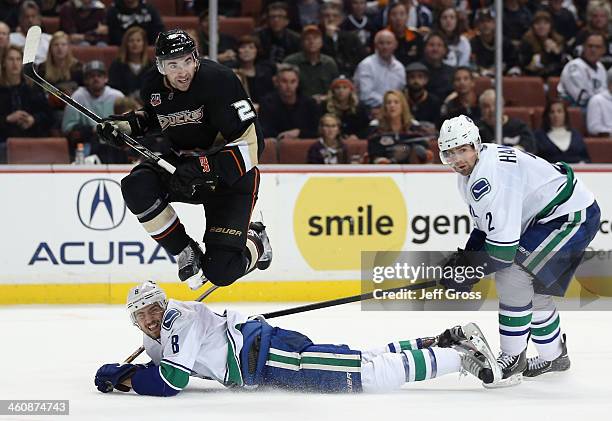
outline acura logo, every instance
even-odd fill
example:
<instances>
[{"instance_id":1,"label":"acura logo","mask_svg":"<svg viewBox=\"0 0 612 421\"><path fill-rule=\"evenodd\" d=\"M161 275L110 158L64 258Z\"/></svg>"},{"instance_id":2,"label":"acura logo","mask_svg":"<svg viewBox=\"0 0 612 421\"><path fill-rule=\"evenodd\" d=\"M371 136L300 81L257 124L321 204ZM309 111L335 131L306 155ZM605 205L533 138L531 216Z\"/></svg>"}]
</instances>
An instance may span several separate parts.
<instances>
[{"instance_id":1,"label":"acura logo","mask_svg":"<svg viewBox=\"0 0 612 421\"><path fill-rule=\"evenodd\" d=\"M80 222L87 228L100 231L113 229L121 224L126 214L126 207L122 195L120 184L112 179L94 179L83 184L79 190L77 198L77 212Z\"/></svg>"}]
</instances>

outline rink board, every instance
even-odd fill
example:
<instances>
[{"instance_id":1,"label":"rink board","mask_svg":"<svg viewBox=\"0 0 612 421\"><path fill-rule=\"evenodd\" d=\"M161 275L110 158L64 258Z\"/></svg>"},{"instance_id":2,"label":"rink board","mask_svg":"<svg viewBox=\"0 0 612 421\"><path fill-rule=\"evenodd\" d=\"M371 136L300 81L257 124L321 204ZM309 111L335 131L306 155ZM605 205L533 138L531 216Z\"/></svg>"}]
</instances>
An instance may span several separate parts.
<instances>
[{"instance_id":1,"label":"rink board","mask_svg":"<svg viewBox=\"0 0 612 421\"><path fill-rule=\"evenodd\" d=\"M210 297L211 301L306 301L326 299L360 293L360 251L425 250L453 250L467 239L470 227L467 211L456 189L456 176L440 166L401 167L397 166L367 166L353 167L331 166L263 166L255 217L262 213L274 250L274 260L270 269L253 273ZM164 284L171 296L183 299L193 298L198 295L176 281L176 263L144 231L126 207L121 196L120 179L129 172L130 166L6 166L0 169L0 194L3 199L0 216L3 223L0 259L0 304L45 303L122 303L130 286L145 279L154 279ZM602 227L592 245L595 250L612 250L612 199L608 191L612 180L612 166L575 166L578 176L595 194L602 210ZM192 238L201 239L205 228L202 206L175 204L175 209ZM579 296L580 285L572 285L569 296Z\"/></svg>"}]
</instances>

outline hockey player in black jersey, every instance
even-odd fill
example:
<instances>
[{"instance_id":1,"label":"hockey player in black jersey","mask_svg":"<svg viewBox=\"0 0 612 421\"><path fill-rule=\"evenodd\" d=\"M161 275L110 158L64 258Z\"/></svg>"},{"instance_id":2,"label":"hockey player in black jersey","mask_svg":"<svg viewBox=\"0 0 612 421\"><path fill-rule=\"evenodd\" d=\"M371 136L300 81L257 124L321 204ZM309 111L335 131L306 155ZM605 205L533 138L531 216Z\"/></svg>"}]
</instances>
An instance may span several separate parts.
<instances>
[{"instance_id":1,"label":"hockey player in black jersey","mask_svg":"<svg viewBox=\"0 0 612 421\"><path fill-rule=\"evenodd\" d=\"M264 226L259 222L249 223L257 197L259 182L258 159L263 150L263 136L252 104L239 80L231 70L210 60L198 58L195 42L185 31L175 29L160 34L155 44L157 68L151 69L144 77L141 95L144 107L138 111L118 116L112 116L96 127L102 141L121 147L122 143L118 130L135 137L159 130L170 142L173 151L163 158L177 167L173 175L151 162L146 162L137 166L121 182L123 196L128 207L150 235L172 255L178 256L179 278L193 289L200 287L206 280L221 286L228 285L255 268L265 269L271 264L272 252ZM204 254L196 242L188 236L170 202L181 202L204 205L206 220L204 242L206 249Z\"/></svg>"}]
</instances>

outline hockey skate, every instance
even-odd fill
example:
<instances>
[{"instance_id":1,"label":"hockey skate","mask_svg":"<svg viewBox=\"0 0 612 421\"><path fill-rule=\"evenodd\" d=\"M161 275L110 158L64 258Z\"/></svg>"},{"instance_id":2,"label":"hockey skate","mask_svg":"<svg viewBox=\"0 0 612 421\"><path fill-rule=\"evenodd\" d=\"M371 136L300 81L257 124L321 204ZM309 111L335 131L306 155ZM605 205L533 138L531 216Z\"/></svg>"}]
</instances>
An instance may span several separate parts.
<instances>
[{"instance_id":1,"label":"hockey skate","mask_svg":"<svg viewBox=\"0 0 612 421\"><path fill-rule=\"evenodd\" d=\"M204 256L198 244L194 240L190 240L189 244L182 250L177 259L179 268L178 275L181 282L187 282L190 288L193 290L200 288L207 280L203 273L202 265Z\"/></svg>"},{"instance_id":2,"label":"hockey skate","mask_svg":"<svg viewBox=\"0 0 612 421\"><path fill-rule=\"evenodd\" d=\"M269 239L265 230L265 227L262 222L251 222L249 225L249 229L247 235L254 238L254 240L258 243L258 247L261 245L262 253L257 262L256 266L259 270L263 270L267 269L270 265L272 261L272 250Z\"/></svg>"},{"instance_id":3,"label":"hockey skate","mask_svg":"<svg viewBox=\"0 0 612 421\"><path fill-rule=\"evenodd\" d=\"M502 352L500 354L497 358L497 366L501 369L502 375L502 380L486 387L492 388L513 386L521 383L523 374L527 367L526 352L525 350L518 355L512 356Z\"/></svg>"},{"instance_id":4,"label":"hockey skate","mask_svg":"<svg viewBox=\"0 0 612 421\"><path fill-rule=\"evenodd\" d=\"M471 323L459 329L463 332L468 332L465 339L461 340L452 347L460 354L462 370L462 374L470 373L482 381L484 386L497 382L501 377L501 371L497 365L494 355L482 333L476 324Z\"/></svg>"},{"instance_id":5,"label":"hockey skate","mask_svg":"<svg viewBox=\"0 0 612 421\"><path fill-rule=\"evenodd\" d=\"M523 377L535 377L548 372L560 372L568 370L570 367L570 362L567 351L566 340L565 333L562 336L562 352L560 356L551 361L544 360L538 356L527 359L527 368L523 373Z\"/></svg>"},{"instance_id":6,"label":"hockey skate","mask_svg":"<svg viewBox=\"0 0 612 421\"><path fill-rule=\"evenodd\" d=\"M443 348L447 348L456 345L467 339L463 331L462 326L457 325L446 330L442 333L436 337L436 346Z\"/></svg>"}]
</instances>

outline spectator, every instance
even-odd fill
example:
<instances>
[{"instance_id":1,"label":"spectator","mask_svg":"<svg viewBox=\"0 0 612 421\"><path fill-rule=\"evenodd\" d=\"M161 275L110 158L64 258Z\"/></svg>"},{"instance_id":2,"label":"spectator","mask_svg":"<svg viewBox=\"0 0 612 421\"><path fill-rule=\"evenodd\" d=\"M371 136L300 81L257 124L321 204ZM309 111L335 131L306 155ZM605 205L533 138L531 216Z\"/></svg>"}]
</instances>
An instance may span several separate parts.
<instances>
[{"instance_id":1,"label":"spectator","mask_svg":"<svg viewBox=\"0 0 612 421\"><path fill-rule=\"evenodd\" d=\"M286 4L282 2L275 2L268 5L267 10L267 22L266 26L257 32L262 48L262 56L269 61L276 63L280 63L287 56L300 50L300 35L293 31L287 28L289 22L288 15L288 8Z\"/></svg>"},{"instance_id":2,"label":"spectator","mask_svg":"<svg viewBox=\"0 0 612 421\"><path fill-rule=\"evenodd\" d=\"M22 63L23 57L21 48L11 45L6 50L1 62L0 97L0 163L6 162L6 139L10 137L35 137L48 136L52 118L50 109L48 107L44 93L37 87L29 85L22 74Z\"/></svg>"},{"instance_id":3,"label":"spectator","mask_svg":"<svg viewBox=\"0 0 612 421\"><path fill-rule=\"evenodd\" d=\"M425 35L429 32L433 22L433 15L430 9L424 4L416 0L399 0L406 7L407 15L406 26L412 28L416 28L421 35ZM390 8L398 1L388 0L386 5L381 11L378 16L377 27L386 27L388 24Z\"/></svg>"},{"instance_id":4,"label":"spectator","mask_svg":"<svg viewBox=\"0 0 612 421\"><path fill-rule=\"evenodd\" d=\"M587 129L590 134L596 136L612 136L612 68L610 68L607 73L607 90L603 90L593 96L588 103L586 116L587 120Z\"/></svg>"},{"instance_id":5,"label":"spectator","mask_svg":"<svg viewBox=\"0 0 612 421\"><path fill-rule=\"evenodd\" d=\"M366 13L367 9L367 4L366 0L350 0L350 11L340 26L340 29L346 31L351 31L356 33L361 43L365 48L367 53L370 53L370 47L377 28L373 19Z\"/></svg>"},{"instance_id":6,"label":"spectator","mask_svg":"<svg viewBox=\"0 0 612 421\"><path fill-rule=\"evenodd\" d=\"M437 22L437 28L445 37L449 50L447 55L444 60L444 63L451 66L468 66L471 56L471 46L469 40L462 33L464 32L459 22L458 12L454 8L450 7L445 9L438 15Z\"/></svg>"},{"instance_id":7,"label":"spectator","mask_svg":"<svg viewBox=\"0 0 612 421\"><path fill-rule=\"evenodd\" d=\"M106 69L103 62L96 60L86 63L83 68L84 80L84 87L80 87L73 93L72 98L102 118L105 118L113 114L115 99L125 97L121 92L111 87L107 86L108 79ZM77 143L85 143L85 155L99 152L98 148L106 145L96 145L95 123L72 107L67 106L63 116L62 127L62 131L68 139L73 149Z\"/></svg>"},{"instance_id":8,"label":"spectator","mask_svg":"<svg viewBox=\"0 0 612 421\"><path fill-rule=\"evenodd\" d=\"M39 66L38 71L44 78L63 92L70 96L83 82L82 65L72 54L68 35L62 31L58 31L52 36L48 53L47 60ZM65 103L52 95L48 95L48 104L53 111L53 118L52 129L58 131L60 129Z\"/></svg>"},{"instance_id":9,"label":"spectator","mask_svg":"<svg viewBox=\"0 0 612 421\"><path fill-rule=\"evenodd\" d=\"M577 36L578 28L574 14L564 6L564 0L548 0L548 7L544 9L550 13L552 20L553 29L562 36L568 43L573 42L573 39Z\"/></svg>"},{"instance_id":10,"label":"spectator","mask_svg":"<svg viewBox=\"0 0 612 421\"><path fill-rule=\"evenodd\" d=\"M523 36L529 28L532 20L532 15L528 8L519 0L503 0L503 37L509 39L514 45L517 48Z\"/></svg>"},{"instance_id":11,"label":"spectator","mask_svg":"<svg viewBox=\"0 0 612 421\"><path fill-rule=\"evenodd\" d=\"M1 21L0 22L0 57L2 57L5 51L9 45L10 30L9 26L5 23Z\"/></svg>"},{"instance_id":12,"label":"spectator","mask_svg":"<svg viewBox=\"0 0 612 421\"><path fill-rule=\"evenodd\" d=\"M338 75L338 69L333 58L321 53L322 45L322 34L319 28L314 25L306 25L302 32L302 51L290 55L285 58L284 62L297 66L300 70L300 85L303 95L313 97L318 104L325 99L325 95L331 83Z\"/></svg>"},{"instance_id":13,"label":"spectator","mask_svg":"<svg viewBox=\"0 0 612 421\"><path fill-rule=\"evenodd\" d=\"M308 25L318 25L320 8L322 0L296 0L289 2L289 28L299 33L301 33L304 27Z\"/></svg>"},{"instance_id":14,"label":"spectator","mask_svg":"<svg viewBox=\"0 0 612 421\"><path fill-rule=\"evenodd\" d=\"M406 26L408 15L406 7L403 3L394 3L388 7L388 24L387 28L395 35L398 45L394 53L395 57L405 66L413 62L418 61L422 54L423 46L423 37L415 30L411 29Z\"/></svg>"},{"instance_id":15,"label":"spectator","mask_svg":"<svg viewBox=\"0 0 612 421\"><path fill-rule=\"evenodd\" d=\"M531 76L538 76L545 78L552 76L559 76L563 67L563 53L565 45L563 37L552 29L552 21L549 13L545 11L539 11L535 13L530 29L523 36L520 46L519 53L519 62L524 74Z\"/></svg>"},{"instance_id":16,"label":"spectator","mask_svg":"<svg viewBox=\"0 0 612 421\"><path fill-rule=\"evenodd\" d=\"M324 114L319 121L319 140L309 148L307 155L307 162L310 164L348 164L348 154L347 149L340 136L340 121L336 115L332 114Z\"/></svg>"},{"instance_id":17,"label":"spectator","mask_svg":"<svg viewBox=\"0 0 612 421\"><path fill-rule=\"evenodd\" d=\"M354 79L359 95L360 101L370 108L381 106L384 93L390 90L401 90L405 87L406 79L405 70L401 63L392 55L397 47L397 42L393 33L387 30L381 30L376 34L374 42L375 46L375 53L365 58L358 66L355 73Z\"/></svg>"},{"instance_id":18,"label":"spectator","mask_svg":"<svg viewBox=\"0 0 612 421\"><path fill-rule=\"evenodd\" d=\"M19 31L10 34L10 44L23 48L25 44L26 34L31 26L41 26L42 20L40 13L40 9L37 3L32 0L25 0L21 5L19 11ZM51 35L46 33L42 33L38 49L35 58L35 63L39 64L45 61L48 52Z\"/></svg>"},{"instance_id":19,"label":"spectator","mask_svg":"<svg viewBox=\"0 0 612 421\"><path fill-rule=\"evenodd\" d=\"M537 144L538 155L549 162L554 163L561 161L569 163L591 162L582 134L571 126L568 112L565 103L561 100L554 100L547 104L543 115L542 128L535 131L534 133Z\"/></svg>"},{"instance_id":20,"label":"spectator","mask_svg":"<svg viewBox=\"0 0 612 421\"><path fill-rule=\"evenodd\" d=\"M39 66L38 71L45 79L68 95L71 95L83 82L82 64L73 56L69 40L69 35L62 31L55 32L51 39L46 61ZM60 102L62 110L64 103Z\"/></svg>"},{"instance_id":21,"label":"spectator","mask_svg":"<svg viewBox=\"0 0 612 421\"><path fill-rule=\"evenodd\" d=\"M600 60L605 51L605 37L601 34L592 34L585 39L582 56L572 60L563 68L557 89L561 98L570 101L571 105L585 107L592 96L605 88L606 84L606 70Z\"/></svg>"},{"instance_id":22,"label":"spectator","mask_svg":"<svg viewBox=\"0 0 612 421\"><path fill-rule=\"evenodd\" d=\"M352 75L360 61L366 56L366 49L361 43L357 34L350 31L341 30L341 25L343 20L343 16L341 7L333 3L325 3L321 6L320 13L320 24L323 34L323 46L322 53L331 56L335 61L341 74Z\"/></svg>"},{"instance_id":23,"label":"spectator","mask_svg":"<svg viewBox=\"0 0 612 421\"><path fill-rule=\"evenodd\" d=\"M232 36L218 32L217 57L218 63L227 64L236 60L237 40ZM197 32L198 46L198 50L202 56L208 56L209 48L209 15L207 10L199 14L199 27Z\"/></svg>"},{"instance_id":24,"label":"spectator","mask_svg":"<svg viewBox=\"0 0 612 421\"><path fill-rule=\"evenodd\" d=\"M495 15L493 9L481 9L477 11L475 19L477 30L477 35L471 40L472 58L472 62L476 65L478 74L482 76L494 77L495 73ZM502 37L503 63L503 72L513 73L520 72L517 66L518 62L516 50L508 38Z\"/></svg>"},{"instance_id":25,"label":"spectator","mask_svg":"<svg viewBox=\"0 0 612 421\"><path fill-rule=\"evenodd\" d=\"M416 62L406 66L407 92L406 97L408 101L412 115L421 123L426 122L435 125L439 119L441 102L439 98L427 91L426 87L429 81L429 71L427 67L421 63Z\"/></svg>"},{"instance_id":26,"label":"spectator","mask_svg":"<svg viewBox=\"0 0 612 421\"><path fill-rule=\"evenodd\" d=\"M139 100L140 98L140 89L142 85L143 76L151 66L147 49L148 45L145 31L141 27L135 26L130 28L125 33L119 51L119 56L110 64L108 84L112 87L119 90L126 96Z\"/></svg>"},{"instance_id":27,"label":"spectator","mask_svg":"<svg viewBox=\"0 0 612 421\"><path fill-rule=\"evenodd\" d=\"M380 118L377 126L368 139L368 152L371 164L403 164L415 162L424 163L432 160L433 155L427 148L426 140L410 142L411 139L422 138L425 133L410 112L406 99L400 91L393 90L385 93Z\"/></svg>"},{"instance_id":28,"label":"spectator","mask_svg":"<svg viewBox=\"0 0 612 421\"><path fill-rule=\"evenodd\" d=\"M238 53L237 57L236 70L243 75L246 81L246 87L253 102L258 104L263 96L273 91L274 87L272 79L276 71L275 65L267 60L260 60L258 56L261 47L258 38L250 35L244 35L238 41Z\"/></svg>"},{"instance_id":29,"label":"spectator","mask_svg":"<svg viewBox=\"0 0 612 421\"><path fill-rule=\"evenodd\" d=\"M143 28L147 35L147 40L149 44L153 45L159 33L165 29L157 9L153 6L148 4L143 0L115 0L112 6L110 6L107 12L107 22L109 34L109 41L111 45L120 45L126 31L133 26L139 26Z\"/></svg>"},{"instance_id":30,"label":"spectator","mask_svg":"<svg viewBox=\"0 0 612 421\"><path fill-rule=\"evenodd\" d=\"M587 13L587 20L586 25L577 35L575 41L575 47L573 53L574 57L582 56L583 52L583 46L586 39L590 34L601 34L605 40L604 45L605 49L600 60L606 69L612 67L612 34L610 31L610 23L612 12L610 3L602 0L592 0L588 2Z\"/></svg>"},{"instance_id":31,"label":"spectator","mask_svg":"<svg viewBox=\"0 0 612 421\"><path fill-rule=\"evenodd\" d=\"M19 23L19 7L21 0L0 0L0 21L4 22L10 27L10 31L14 31L17 27Z\"/></svg>"},{"instance_id":32,"label":"spectator","mask_svg":"<svg viewBox=\"0 0 612 421\"><path fill-rule=\"evenodd\" d=\"M429 81L427 90L439 98L446 98L452 91L452 87L454 71L454 67L447 65L443 61L449 51L444 36L438 32L432 32L426 37L423 58L423 62L429 71Z\"/></svg>"},{"instance_id":33,"label":"spectator","mask_svg":"<svg viewBox=\"0 0 612 421\"><path fill-rule=\"evenodd\" d=\"M259 113L265 137L275 137L279 139L290 138L311 138L316 137L319 117L318 106L312 98L302 95L298 92L299 80L299 69L293 65L284 64L279 66L278 72L274 79L276 91L264 97L261 102Z\"/></svg>"},{"instance_id":34,"label":"spectator","mask_svg":"<svg viewBox=\"0 0 612 421\"><path fill-rule=\"evenodd\" d=\"M69 35L72 43L80 45L94 45L103 46L107 45L108 39L108 26L105 24L106 20L106 8L102 1L96 0L69 0L60 6L59 13L60 25L60 29Z\"/></svg>"},{"instance_id":35,"label":"spectator","mask_svg":"<svg viewBox=\"0 0 612 421\"><path fill-rule=\"evenodd\" d=\"M463 114L468 117L477 122L481 119L481 114L475 89L475 80L469 67L458 67L455 72L453 80L454 92L449 95L445 100L441 108L440 117L440 126L443 121Z\"/></svg>"},{"instance_id":36,"label":"spectator","mask_svg":"<svg viewBox=\"0 0 612 421\"><path fill-rule=\"evenodd\" d=\"M366 106L359 102L353 83L346 76L341 76L332 82L325 102L322 103L322 112L336 115L339 119L341 123L341 134L352 139L365 139L369 130L369 118Z\"/></svg>"},{"instance_id":37,"label":"spectator","mask_svg":"<svg viewBox=\"0 0 612 421\"><path fill-rule=\"evenodd\" d=\"M502 144L519 148L532 153L536 153L536 146L533 134L525 122L508 116L504 114L502 117ZM495 102L496 94L493 89L487 89L481 95L479 99L479 103L482 116L479 126L482 142L489 143L495 143Z\"/></svg>"}]
</instances>

